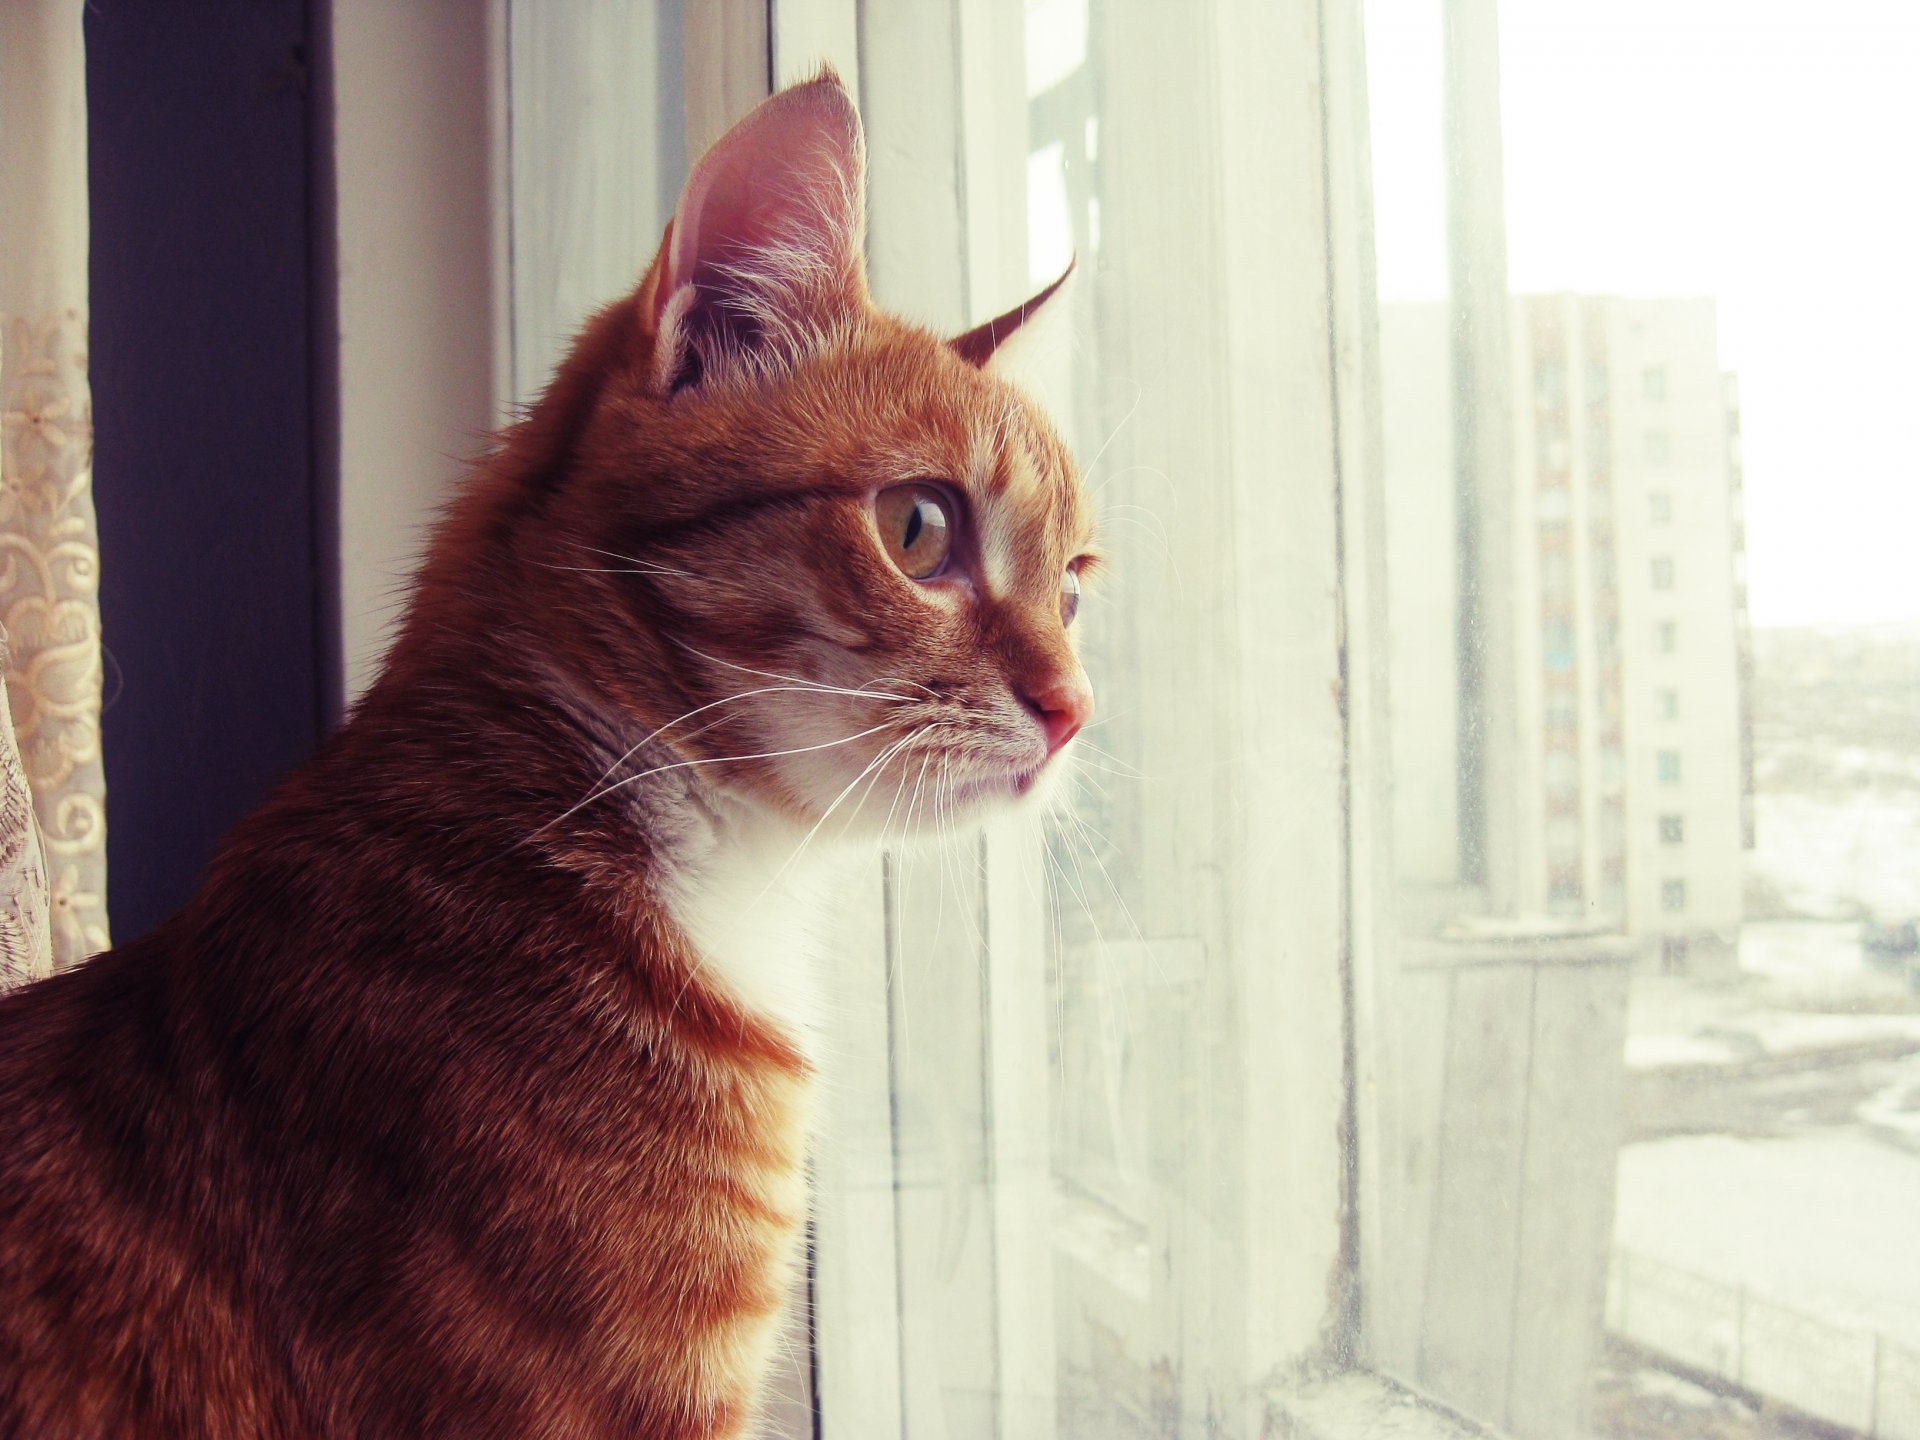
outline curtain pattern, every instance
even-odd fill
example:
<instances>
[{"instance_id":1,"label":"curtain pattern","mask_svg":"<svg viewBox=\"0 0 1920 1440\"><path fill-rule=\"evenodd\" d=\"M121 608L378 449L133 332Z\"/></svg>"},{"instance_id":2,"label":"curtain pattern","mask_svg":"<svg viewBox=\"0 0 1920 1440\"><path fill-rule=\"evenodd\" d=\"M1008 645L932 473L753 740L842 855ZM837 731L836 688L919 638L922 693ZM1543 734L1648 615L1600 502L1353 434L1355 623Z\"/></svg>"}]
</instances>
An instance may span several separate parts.
<instances>
[{"instance_id":1,"label":"curtain pattern","mask_svg":"<svg viewBox=\"0 0 1920 1440\"><path fill-rule=\"evenodd\" d=\"M92 495L92 424L87 372L87 171L82 6L78 0L8 0L0 6L0 617L10 656L4 673L11 745L1 745L0 778L25 777L40 843L25 842L23 857L42 862L53 969L70 965L106 946L104 781L100 739L102 675L98 589L100 564ZM0 831L0 870L13 849L14 831ZM15 977L0 955L0 986Z\"/></svg>"}]
</instances>

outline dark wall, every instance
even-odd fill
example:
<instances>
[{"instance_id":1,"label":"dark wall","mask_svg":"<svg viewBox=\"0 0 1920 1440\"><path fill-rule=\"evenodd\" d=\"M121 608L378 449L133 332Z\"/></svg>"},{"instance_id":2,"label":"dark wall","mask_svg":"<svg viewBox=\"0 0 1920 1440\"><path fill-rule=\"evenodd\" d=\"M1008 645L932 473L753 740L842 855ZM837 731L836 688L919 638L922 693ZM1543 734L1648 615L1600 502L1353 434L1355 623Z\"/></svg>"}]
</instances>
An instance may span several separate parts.
<instances>
[{"instance_id":1,"label":"dark wall","mask_svg":"<svg viewBox=\"0 0 1920 1440\"><path fill-rule=\"evenodd\" d=\"M120 939L146 930L188 899L216 842L322 734L331 698L322 578L335 568L327 552L326 403L315 391L332 325L311 297L325 178L311 163L323 123L307 0L90 0L86 13L91 205L91 353L108 708L102 725L108 793L109 913Z\"/></svg>"}]
</instances>

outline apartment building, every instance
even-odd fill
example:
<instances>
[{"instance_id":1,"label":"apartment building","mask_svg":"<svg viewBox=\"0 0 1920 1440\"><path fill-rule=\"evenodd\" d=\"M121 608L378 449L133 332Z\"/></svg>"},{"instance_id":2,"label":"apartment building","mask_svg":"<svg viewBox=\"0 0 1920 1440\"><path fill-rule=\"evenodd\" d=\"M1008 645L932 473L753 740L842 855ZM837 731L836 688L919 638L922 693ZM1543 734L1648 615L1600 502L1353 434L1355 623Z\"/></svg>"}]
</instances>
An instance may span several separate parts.
<instances>
[{"instance_id":1,"label":"apartment building","mask_svg":"<svg viewBox=\"0 0 1920 1440\"><path fill-rule=\"evenodd\" d=\"M1713 302L1553 295L1515 297L1510 305L1512 526L1504 595L1486 594L1482 604L1510 606L1512 675L1482 677L1483 686L1509 685L1519 711L1514 752L1486 759L1518 770L1514 893L1522 913L1583 917L1646 939L1667 968L1711 968L1731 960L1741 912L1742 850L1751 840L1751 760L1737 393L1718 365ZM1458 877L1455 756L1463 712L1458 671L1458 477L1454 475L1449 320L1444 306L1386 307L1382 322L1394 679L1397 818L1403 880L1442 887Z\"/></svg>"}]
</instances>

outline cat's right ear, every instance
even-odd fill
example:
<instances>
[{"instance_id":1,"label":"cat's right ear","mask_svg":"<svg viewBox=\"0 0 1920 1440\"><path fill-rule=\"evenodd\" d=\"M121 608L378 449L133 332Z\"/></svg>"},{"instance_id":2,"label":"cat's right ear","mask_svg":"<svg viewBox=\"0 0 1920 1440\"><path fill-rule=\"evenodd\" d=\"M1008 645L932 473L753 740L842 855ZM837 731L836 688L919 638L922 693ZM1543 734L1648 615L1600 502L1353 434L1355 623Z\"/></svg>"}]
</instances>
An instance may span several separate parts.
<instances>
[{"instance_id":1,"label":"cat's right ear","mask_svg":"<svg viewBox=\"0 0 1920 1440\"><path fill-rule=\"evenodd\" d=\"M639 296L641 328L655 340L650 377L657 392L667 396L734 370L770 372L794 365L860 313L868 303L864 267L864 144L858 116L839 78L828 68L816 79L787 89L767 99L710 148L693 169Z\"/></svg>"}]
</instances>

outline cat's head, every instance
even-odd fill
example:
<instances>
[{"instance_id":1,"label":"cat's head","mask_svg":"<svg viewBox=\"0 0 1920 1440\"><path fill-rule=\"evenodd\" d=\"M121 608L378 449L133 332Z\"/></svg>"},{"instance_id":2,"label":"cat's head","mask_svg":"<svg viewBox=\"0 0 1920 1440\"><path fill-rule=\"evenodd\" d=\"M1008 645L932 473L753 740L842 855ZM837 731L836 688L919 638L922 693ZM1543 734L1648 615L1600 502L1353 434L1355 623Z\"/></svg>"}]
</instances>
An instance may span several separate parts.
<instances>
[{"instance_id":1,"label":"cat's head","mask_svg":"<svg viewBox=\"0 0 1920 1440\"><path fill-rule=\"evenodd\" d=\"M692 171L659 254L636 293L595 321L513 444L551 469L526 545L548 583L569 586L573 653L585 657L597 685L726 791L810 825L832 815L832 830L922 832L938 820L975 816L1046 790L1094 704L1073 626L1081 575L1094 561L1091 508L1072 458L1044 416L1001 372L1002 346L1059 287L960 338L944 338L874 309L864 266L864 147L857 112L830 72L770 98L715 145Z\"/></svg>"}]
</instances>

